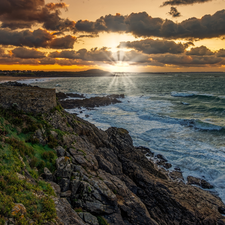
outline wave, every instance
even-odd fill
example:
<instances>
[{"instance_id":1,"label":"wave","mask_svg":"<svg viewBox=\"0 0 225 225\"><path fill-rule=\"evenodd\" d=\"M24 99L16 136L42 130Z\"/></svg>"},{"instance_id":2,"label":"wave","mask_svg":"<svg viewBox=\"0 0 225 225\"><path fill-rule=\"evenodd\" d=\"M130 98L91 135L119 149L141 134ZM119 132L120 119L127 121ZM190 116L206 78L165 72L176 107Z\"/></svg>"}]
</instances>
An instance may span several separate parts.
<instances>
[{"instance_id":1,"label":"wave","mask_svg":"<svg viewBox=\"0 0 225 225\"><path fill-rule=\"evenodd\" d=\"M196 119L180 119L162 116L155 114L149 114L147 115L143 115L139 116L139 119L143 120L154 121L158 121L165 124L178 124L189 127L192 127L199 130L206 131L225 131L225 127L224 127L210 123Z\"/></svg>"},{"instance_id":2,"label":"wave","mask_svg":"<svg viewBox=\"0 0 225 225\"><path fill-rule=\"evenodd\" d=\"M195 98L201 100L201 99L204 100L212 100L210 101L225 103L225 96L217 96L210 94L200 94L197 92L193 92L189 91L185 92L180 92L172 91L171 94L171 96L176 97L188 97Z\"/></svg>"},{"instance_id":3,"label":"wave","mask_svg":"<svg viewBox=\"0 0 225 225\"><path fill-rule=\"evenodd\" d=\"M204 131L225 131L225 127L219 126L214 124L208 123L204 121L191 119L192 120L182 120L180 124L186 126L190 127L194 127L196 129Z\"/></svg>"}]
</instances>

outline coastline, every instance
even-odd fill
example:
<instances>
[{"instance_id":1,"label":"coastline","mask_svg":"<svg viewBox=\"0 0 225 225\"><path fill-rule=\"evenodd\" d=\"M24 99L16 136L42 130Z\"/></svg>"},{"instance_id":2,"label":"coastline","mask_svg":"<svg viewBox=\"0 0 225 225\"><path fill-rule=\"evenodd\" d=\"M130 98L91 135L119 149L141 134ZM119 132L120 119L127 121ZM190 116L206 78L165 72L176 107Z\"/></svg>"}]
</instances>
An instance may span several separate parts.
<instances>
[{"instance_id":1,"label":"coastline","mask_svg":"<svg viewBox=\"0 0 225 225\"><path fill-rule=\"evenodd\" d=\"M0 76L0 83L2 83L12 81L18 81L25 80L38 79L49 78L47 77L30 77L22 76L24 77L12 76Z\"/></svg>"},{"instance_id":2,"label":"coastline","mask_svg":"<svg viewBox=\"0 0 225 225\"><path fill-rule=\"evenodd\" d=\"M54 224L83 225L87 223L87 218L97 222L92 224L123 225L133 225L198 224L206 225L211 224L225 224L224 214L225 206L220 199L209 192L190 184L186 184L176 177L175 179L169 174L164 173L155 163L146 158L146 153L151 154L148 148L134 146L133 141L127 130L122 128L111 127L104 131L99 129L94 125L72 114L67 113L59 104L55 107L40 114L35 115L37 104L28 102L34 98L24 86L20 90L26 97L23 103L16 98L11 102L14 109L10 108L1 110L1 117L8 121L1 124L8 131L2 132L2 145L7 152L9 145L15 146L18 141L22 148L20 152L23 157L18 158L21 162L15 173L19 178L35 184L43 184L44 180L50 184L55 192L55 196L48 195L54 202L51 209L54 213L54 207L60 223L54 222ZM25 209L22 213L27 220L34 219L30 214L29 203L20 198L18 204L23 205ZM33 114L18 113L15 109L15 102L19 111L26 102ZM48 101L41 103L47 106L52 97L57 98L53 92ZM7 108L9 100L3 97L0 103L6 103ZM15 192L7 192L7 185L4 192L12 197ZM165 159L158 155L158 159L164 164ZM42 193L38 192L38 197L46 193L42 187ZM52 201L50 199L40 204L47 204ZM32 158L40 151L38 159ZM53 219L53 214L48 215L48 220ZM41 93L46 90L35 88ZM6 220L11 221L8 213ZM10 93L14 91L12 86ZM26 146L32 147L27 150ZM25 159L28 164L23 163ZM23 212L29 210L28 214ZM23 152L24 149L30 152ZM15 165L12 170L16 169ZM20 218L16 217L16 221Z\"/></svg>"}]
</instances>

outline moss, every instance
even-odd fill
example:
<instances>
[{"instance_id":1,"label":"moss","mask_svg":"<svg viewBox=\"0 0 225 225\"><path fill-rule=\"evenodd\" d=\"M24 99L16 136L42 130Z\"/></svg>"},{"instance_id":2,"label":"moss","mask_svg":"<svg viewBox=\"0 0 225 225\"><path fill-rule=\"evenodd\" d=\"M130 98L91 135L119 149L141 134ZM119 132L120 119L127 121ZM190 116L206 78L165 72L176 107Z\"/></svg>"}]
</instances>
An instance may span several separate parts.
<instances>
[{"instance_id":1,"label":"moss","mask_svg":"<svg viewBox=\"0 0 225 225\"><path fill-rule=\"evenodd\" d=\"M102 217L101 216L97 216L97 219L99 223L99 225L109 225L106 220Z\"/></svg>"},{"instance_id":2,"label":"moss","mask_svg":"<svg viewBox=\"0 0 225 225\"><path fill-rule=\"evenodd\" d=\"M80 208L75 208L74 210L77 212L83 212L83 210L80 206ZM75 200L76 202L76 199Z\"/></svg>"}]
</instances>

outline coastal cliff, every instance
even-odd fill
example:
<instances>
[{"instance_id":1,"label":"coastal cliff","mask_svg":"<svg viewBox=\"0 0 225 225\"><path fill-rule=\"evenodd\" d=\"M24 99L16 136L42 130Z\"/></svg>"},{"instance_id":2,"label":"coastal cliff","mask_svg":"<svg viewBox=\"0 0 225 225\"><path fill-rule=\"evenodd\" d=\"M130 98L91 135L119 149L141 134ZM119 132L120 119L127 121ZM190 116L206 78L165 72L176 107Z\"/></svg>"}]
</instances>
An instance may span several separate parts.
<instances>
[{"instance_id":1,"label":"coastal cliff","mask_svg":"<svg viewBox=\"0 0 225 225\"><path fill-rule=\"evenodd\" d=\"M185 183L179 175L179 171L170 172L154 163L152 159L147 159L146 155L152 155L149 149L140 146L135 147L128 131L122 128L111 127L105 131L100 130L92 124L72 114L66 113L59 103L50 110L43 113L24 112L14 107L5 107L2 103L0 111L0 137L1 151L0 178L0 224L82 224L99 225L103 224L116 225L139 225L206 224L225 224L225 207L220 198L203 189ZM165 161L161 155L161 165Z\"/></svg>"}]
</instances>

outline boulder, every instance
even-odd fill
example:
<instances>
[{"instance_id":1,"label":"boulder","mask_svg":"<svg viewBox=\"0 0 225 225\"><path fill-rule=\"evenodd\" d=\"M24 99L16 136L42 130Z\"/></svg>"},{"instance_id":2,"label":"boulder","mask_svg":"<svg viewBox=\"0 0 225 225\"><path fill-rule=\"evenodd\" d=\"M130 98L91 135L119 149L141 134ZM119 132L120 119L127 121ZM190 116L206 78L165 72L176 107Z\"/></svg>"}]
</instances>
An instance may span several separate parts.
<instances>
[{"instance_id":1,"label":"boulder","mask_svg":"<svg viewBox=\"0 0 225 225\"><path fill-rule=\"evenodd\" d=\"M188 184L192 185L191 184L197 185L205 189L210 189L214 188L213 185L212 185L205 180L203 179L197 178L192 176L188 176L187 178Z\"/></svg>"},{"instance_id":2,"label":"boulder","mask_svg":"<svg viewBox=\"0 0 225 225\"><path fill-rule=\"evenodd\" d=\"M44 167L44 176L45 180L49 181L53 181L53 175L47 167Z\"/></svg>"},{"instance_id":3,"label":"boulder","mask_svg":"<svg viewBox=\"0 0 225 225\"><path fill-rule=\"evenodd\" d=\"M55 150L56 150L58 158L59 157L65 156L65 149L61 146L57 146Z\"/></svg>"},{"instance_id":4,"label":"boulder","mask_svg":"<svg viewBox=\"0 0 225 225\"><path fill-rule=\"evenodd\" d=\"M78 213L78 214L82 220L91 225L99 225L97 218L90 213L86 212L82 212Z\"/></svg>"}]
</instances>

